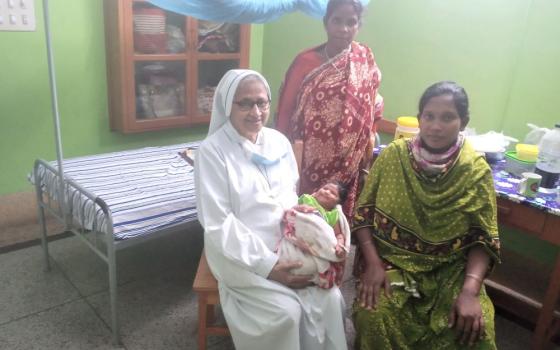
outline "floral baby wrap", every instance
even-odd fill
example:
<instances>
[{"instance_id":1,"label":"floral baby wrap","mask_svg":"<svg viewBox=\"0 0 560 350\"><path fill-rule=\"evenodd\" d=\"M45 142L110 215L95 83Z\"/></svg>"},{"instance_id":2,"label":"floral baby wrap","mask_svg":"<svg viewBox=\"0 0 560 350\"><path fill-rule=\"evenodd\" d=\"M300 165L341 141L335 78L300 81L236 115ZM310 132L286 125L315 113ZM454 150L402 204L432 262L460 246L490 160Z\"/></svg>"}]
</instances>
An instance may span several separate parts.
<instances>
[{"instance_id":1,"label":"floral baby wrap","mask_svg":"<svg viewBox=\"0 0 560 350\"><path fill-rule=\"evenodd\" d=\"M340 221L340 228L345 237L344 249L348 252L350 245L350 231L348 223L339 204L333 211L325 211L311 195L303 195L300 199L300 204L307 204L317 209L310 212L300 211L297 206L286 211L283 218L283 237L279 243L277 251L280 261L300 261L304 264L300 268L292 270L292 273L302 275L313 275L312 282L321 288L328 289L341 283L343 275L345 258L336 257L335 248L338 243L333 227L336 223Z\"/></svg>"}]
</instances>

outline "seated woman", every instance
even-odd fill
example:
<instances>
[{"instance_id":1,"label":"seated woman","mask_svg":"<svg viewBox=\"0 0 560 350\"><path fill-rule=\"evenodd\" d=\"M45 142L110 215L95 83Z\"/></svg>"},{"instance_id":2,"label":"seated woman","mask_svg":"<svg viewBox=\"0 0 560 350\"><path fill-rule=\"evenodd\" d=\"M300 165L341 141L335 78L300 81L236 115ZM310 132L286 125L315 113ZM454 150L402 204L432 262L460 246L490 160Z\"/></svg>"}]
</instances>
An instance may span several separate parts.
<instances>
[{"instance_id":1,"label":"seated woman","mask_svg":"<svg viewBox=\"0 0 560 350\"><path fill-rule=\"evenodd\" d=\"M485 291L483 281L493 263L499 260L499 245L495 194L491 171L485 160L477 154L460 133L469 122L468 99L463 88L452 82L439 82L429 87L419 101L419 136L410 140L399 139L393 142L382 152L373 166L360 197L354 219L353 231L358 241L355 273L359 278L353 316L357 332L356 349L456 349L474 345L478 349L495 349L494 314L493 306Z\"/></svg>"},{"instance_id":2,"label":"seated woman","mask_svg":"<svg viewBox=\"0 0 560 350\"><path fill-rule=\"evenodd\" d=\"M312 286L308 275L299 276L291 273L292 269L300 266L301 262L289 261L280 263L274 249L281 236L281 221L284 211L297 203L296 186L298 178L297 167L290 143L280 132L264 127L269 115L270 91L267 81L258 73L248 70L229 70L218 85L215 93L208 136L200 145L195 162L195 177L198 218L204 228L204 245L209 266L218 282L221 305L236 349L347 349L343 324L343 299L339 288L323 289Z\"/></svg>"},{"instance_id":3,"label":"seated woman","mask_svg":"<svg viewBox=\"0 0 560 350\"><path fill-rule=\"evenodd\" d=\"M312 275L311 282L322 288L331 288L335 285L340 285L343 276L345 259L350 246L350 228L340 204L344 201L348 191L340 182L334 181L327 183L312 194L304 194L298 199L299 204L285 212L283 220L283 235L278 247L279 261L291 261L296 260L302 262L302 266L293 270L293 274Z\"/></svg>"}]
</instances>

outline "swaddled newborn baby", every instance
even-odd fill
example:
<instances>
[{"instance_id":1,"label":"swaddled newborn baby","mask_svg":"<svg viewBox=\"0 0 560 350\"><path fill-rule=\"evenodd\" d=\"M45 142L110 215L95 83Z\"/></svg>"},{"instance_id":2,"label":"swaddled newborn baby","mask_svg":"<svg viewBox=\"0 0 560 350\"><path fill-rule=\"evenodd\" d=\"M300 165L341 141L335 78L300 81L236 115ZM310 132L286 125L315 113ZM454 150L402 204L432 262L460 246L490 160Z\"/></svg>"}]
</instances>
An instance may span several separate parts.
<instances>
[{"instance_id":1,"label":"swaddled newborn baby","mask_svg":"<svg viewBox=\"0 0 560 350\"><path fill-rule=\"evenodd\" d=\"M299 204L285 212L283 220L283 236L279 243L277 251L280 261L300 261L304 264L299 268L292 270L294 274L306 274L313 275L312 282L322 288L329 289L335 284L339 285L342 279L345 258L350 247L350 231L348 223L342 211L340 204L345 198L347 194L346 188L340 183L334 181L328 183L312 194L304 194L299 199Z\"/></svg>"}]
</instances>

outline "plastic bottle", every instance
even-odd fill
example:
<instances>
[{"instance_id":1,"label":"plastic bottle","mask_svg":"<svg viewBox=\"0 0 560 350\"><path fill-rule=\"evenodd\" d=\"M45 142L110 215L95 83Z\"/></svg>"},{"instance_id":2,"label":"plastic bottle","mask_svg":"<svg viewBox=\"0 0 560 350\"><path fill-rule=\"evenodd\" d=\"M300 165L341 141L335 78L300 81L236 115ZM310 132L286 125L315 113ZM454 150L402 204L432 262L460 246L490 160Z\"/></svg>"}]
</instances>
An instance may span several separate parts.
<instances>
[{"instance_id":1,"label":"plastic bottle","mask_svg":"<svg viewBox=\"0 0 560 350\"><path fill-rule=\"evenodd\" d=\"M397 118L397 127L395 133L394 139L405 138L411 138L415 136L419 131L418 125L418 120L416 117L408 116L402 116Z\"/></svg>"},{"instance_id":2,"label":"plastic bottle","mask_svg":"<svg viewBox=\"0 0 560 350\"><path fill-rule=\"evenodd\" d=\"M543 137L539 145L539 152L535 172L542 176L541 187L548 189L556 189L556 183L560 176L560 123L557 123L554 129L548 131Z\"/></svg>"}]
</instances>

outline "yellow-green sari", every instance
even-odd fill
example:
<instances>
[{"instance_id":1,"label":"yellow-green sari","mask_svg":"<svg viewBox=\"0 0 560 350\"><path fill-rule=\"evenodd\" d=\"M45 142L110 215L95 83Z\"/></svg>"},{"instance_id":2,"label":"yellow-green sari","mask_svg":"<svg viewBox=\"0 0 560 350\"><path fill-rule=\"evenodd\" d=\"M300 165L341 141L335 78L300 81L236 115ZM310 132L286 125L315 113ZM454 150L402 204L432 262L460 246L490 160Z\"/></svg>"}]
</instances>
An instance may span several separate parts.
<instances>
[{"instance_id":1,"label":"yellow-green sari","mask_svg":"<svg viewBox=\"0 0 560 350\"><path fill-rule=\"evenodd\" d=\"M371 227L378 252L388 267L388 274L392 287L392 297L386 298L383 294L374 311L366 310L355 303L352 311L357 332L356 349L461 349L454 331L448 328L448 314L455 299L462 287L469 248L478 245L483 246L494 262L499 260L499 245L495 195L491 171L484 159L476 154L468 142L464 143L456 159L446 171L435 178L424 176L415 164L408 142L401 139L390 144L380 155L373 166L360 197L353 223L353 231L363 227ZM483 286L480 292L480 298L485 324L485 336L473 347L477 349L495 349L494 334L494 308ZM354 271L358 277L363 269L363 261L358 247Z\"/></svg>"}]
</instances>

